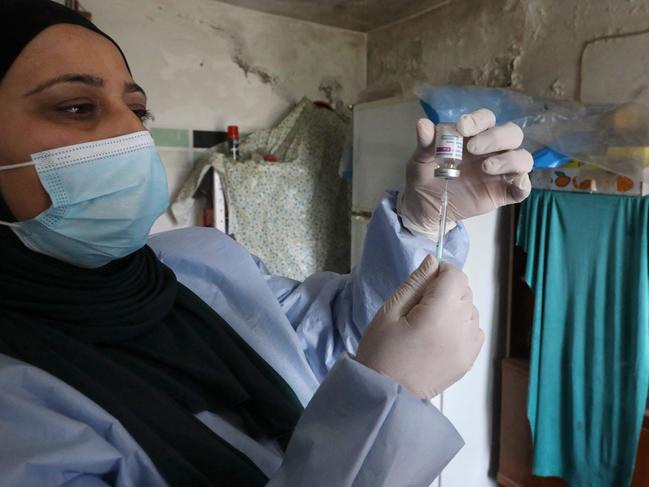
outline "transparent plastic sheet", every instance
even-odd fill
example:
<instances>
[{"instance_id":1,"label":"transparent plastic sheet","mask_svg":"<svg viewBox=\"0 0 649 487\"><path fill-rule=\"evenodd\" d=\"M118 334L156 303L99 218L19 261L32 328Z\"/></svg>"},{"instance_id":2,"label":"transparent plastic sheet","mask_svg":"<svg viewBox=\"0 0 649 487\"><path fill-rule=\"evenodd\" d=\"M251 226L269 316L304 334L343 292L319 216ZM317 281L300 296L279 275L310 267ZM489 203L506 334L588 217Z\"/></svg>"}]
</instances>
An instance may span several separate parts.
<instances>
[{"instance_id":1,"label":"transparent plastic sheet","mask_svg":"<svg viewBox=\"0 0 649 487\"><path fill-rule=\"evenodd\" d=\"M520 126L525 134L524 147L535 155L535 169L559 167L572 159L602 168L609 171L636 179L649 180L649 109L645 104L632 102L624 104L588 104L535 97L503 88L492 88L420 85L414 89L428 117L434 122L455 122L463 114L482 108L488 108L495 113L499 124L513 122Z\"/></svg>"}]
</instances>

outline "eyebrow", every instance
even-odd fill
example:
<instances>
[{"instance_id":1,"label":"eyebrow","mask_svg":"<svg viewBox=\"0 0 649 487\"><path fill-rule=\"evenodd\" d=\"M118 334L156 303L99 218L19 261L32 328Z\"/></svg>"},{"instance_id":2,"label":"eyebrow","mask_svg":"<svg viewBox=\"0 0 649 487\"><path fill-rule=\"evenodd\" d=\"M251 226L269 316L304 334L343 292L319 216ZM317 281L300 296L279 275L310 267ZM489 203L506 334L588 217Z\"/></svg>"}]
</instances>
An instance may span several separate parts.
<instances>
[{"instance_id":1,"label":"eyebrow","mask_svg":"<svg viewBox=\"0 0 649 487\"><path fill-rule=\"evenodd\" d=\"M87 74L65 74L56 77L44 82L25 94L24 97L28 97L41 92L55 85L62 83L80 83L94 87L102 87L106 84L104 80L95 76ZM137 83L131 82L124 82L124 88L126 93L140 92L146 99L147 96L144 90Z\"/></svg>"},{"instance_id":2,"label":"eyebrow","mask_svg":"<svg viewBox=\"0 0 649 487\"><path fill-rule=\"evenodd\" d=\"M138 92L142 94L146 99L148 97L147 96L144 90L141 86L134 82L125 82L125 92L128 93L133 93Z\"/></svg>"}]
</instances>

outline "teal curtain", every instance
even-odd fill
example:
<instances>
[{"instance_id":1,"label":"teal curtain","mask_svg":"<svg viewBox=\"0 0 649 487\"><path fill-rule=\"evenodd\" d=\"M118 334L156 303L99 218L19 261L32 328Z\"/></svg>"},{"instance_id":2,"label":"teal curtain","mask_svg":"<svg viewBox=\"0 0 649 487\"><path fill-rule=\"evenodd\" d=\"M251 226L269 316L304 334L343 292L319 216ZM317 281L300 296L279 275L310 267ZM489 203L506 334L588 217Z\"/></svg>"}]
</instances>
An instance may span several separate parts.
<instances>
[{"instance_id":1,"label":"teal curtain","mask_svg":"<svg viewBox=\"0 0 649 487\"><path fill-rule=\"evenodd\" d=\"M525 279L535 296L528 406L528 416L534 442L534 474L563 477L573 487L622 487L630 485L649 386L649 198L534 190L522 206L517 234L517 244L527 252Z\"/></svg>"}]
</instances>

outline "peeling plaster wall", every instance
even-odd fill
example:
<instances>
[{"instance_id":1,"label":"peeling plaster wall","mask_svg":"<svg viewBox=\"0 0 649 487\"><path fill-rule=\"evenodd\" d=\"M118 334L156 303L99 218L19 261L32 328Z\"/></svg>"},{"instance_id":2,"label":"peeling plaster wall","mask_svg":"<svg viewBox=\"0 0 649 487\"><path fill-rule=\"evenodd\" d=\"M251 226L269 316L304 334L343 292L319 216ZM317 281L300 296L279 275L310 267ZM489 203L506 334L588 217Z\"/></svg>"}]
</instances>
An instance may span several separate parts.
<instances>
[{"instance_id":1,"label":"peeling plaster wall","mask_svg":"<svg viewBox=\"0 0 649 487\"><path fill-rule=\"evenodd\" d=\"M649 29L649 0L591 0L587 1L543 0L451 0L437 9L408 21L368 33L368 91L379 92L409 90L415 82L423 80L436 84L466 84L484 86L512 87L532 94L569 99L579 97L579 69L582 52L588 42L601 37ZM635 50L618 53L633 63ZM601 73L614 81L614 73ZM645 44L637 47L646 51L649 45Z\"/></svg>"},{"instance_id":2,"label":"peeling plaster wall","mask_svg":"<svg viewBox=\"0 0 649 487\"><path fill-rule=\"evenodd\" d=\"M434 84L474 84L486 86L501 86L511 84L515 61L520 52L520 42L524 30L519 20L525 16L522 3L503 0L480 1L472 0L457 0L443 5L437 9L408 21L373 31L368 34L368 90L378 90L383 86L401 87L408 91L416 81L427 80Z\"/></svg>"},{"instance_id":3,"label":"peeling plaster wall","mask_svg":"<svg viewBox=\"0 0 649 487\"><path fill-rule=\"evenodd\" d=\"M363 32L368 32L380 26L421 13L426 10L445 0L407 0L403 1L387 0L279 0L221 0L223 2L269 13L307 20L321 24L335 26Z\"/></svg>"},{"instance_id":4,"label":"peeling plaster wall","mask_svg":"<svg viewBox=\"0 0 649 487\"><path fill-rule=\"evenodd\" d=\"M366 36L363 34L257 12L209 0L109 0L83 0L83 6L93 14L93 21L117 40L125 52L135 78L146 90L156 119L153 126L184 127L218 130L229 124L238 124L244 132L269 126L292 104L304 96L350 104L365 86Z\"/></svg>"}]
</instances>

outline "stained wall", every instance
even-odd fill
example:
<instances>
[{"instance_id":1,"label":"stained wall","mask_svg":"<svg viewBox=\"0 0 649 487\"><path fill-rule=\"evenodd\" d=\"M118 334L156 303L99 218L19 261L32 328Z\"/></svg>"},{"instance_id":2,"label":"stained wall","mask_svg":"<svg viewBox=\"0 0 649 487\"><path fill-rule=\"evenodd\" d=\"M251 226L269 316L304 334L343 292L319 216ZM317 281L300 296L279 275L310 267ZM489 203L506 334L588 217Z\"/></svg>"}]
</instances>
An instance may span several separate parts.
<instances>
[{"instance_id":1,"label":"stained wall","mask_svg":"<svg viewBox=\"0 0 649 487\"><path fill-rule=\"evenodd\" d=\"M411 20L372 31L368 35L368 88L384 93L410 89L417 81L425 80L435 84L466 84L515 88L531 94L572 99L580 98L580 84L593 82L579 74L588 70L590 61L610 58L610 51L598 53L598 44L612 42L615 36L649 31L649 0L583 0L575 1L553 0L450 0L437 8ZM614 73L598 70L592 76L628 78L617 83L629 81L629 66L635 76L637 58L649 48L649 36L640 36L628 48L615 50L615 56L622 59L627 68ZM594 52L584 65L583 53Z\"/></svg>"}]
</instances>

